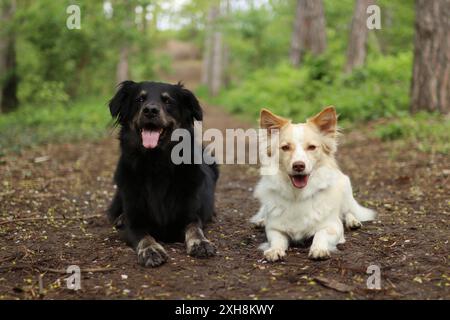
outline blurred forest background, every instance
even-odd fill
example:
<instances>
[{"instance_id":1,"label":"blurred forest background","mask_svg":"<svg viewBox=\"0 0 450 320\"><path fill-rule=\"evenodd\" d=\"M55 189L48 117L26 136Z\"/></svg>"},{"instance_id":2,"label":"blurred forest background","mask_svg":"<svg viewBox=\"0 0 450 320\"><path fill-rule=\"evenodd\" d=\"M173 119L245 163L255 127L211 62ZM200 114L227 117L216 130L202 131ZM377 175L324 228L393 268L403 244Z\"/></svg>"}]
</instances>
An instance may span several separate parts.
<instances>
[{"instance_id":1,"label":"blurred forest background","mask_svg":"<svg viewBox=\"0 0 450 320\"><path fill-rule=\"evenodd\" d=\"M114 93L116 84L126 79L183 81L198 94L205 103L222 106L231 112L255 120L261 107L267 107L300 122L326 105L335 105L346 127L370 123L374 134L385 140L400 140L422 150L448 154L450 125L448 115L450 108L450 0L444 0L211 0L112 0L108 1L0 0L0 113L0 153L39 143L103 137L111 120L105 104ZM373 3L380 7L381 29L368 30L366 8ZM81 29L69 29L65 24L73 12L66 12L69 5L80 6Z\"/></svg>"}]
</instances>

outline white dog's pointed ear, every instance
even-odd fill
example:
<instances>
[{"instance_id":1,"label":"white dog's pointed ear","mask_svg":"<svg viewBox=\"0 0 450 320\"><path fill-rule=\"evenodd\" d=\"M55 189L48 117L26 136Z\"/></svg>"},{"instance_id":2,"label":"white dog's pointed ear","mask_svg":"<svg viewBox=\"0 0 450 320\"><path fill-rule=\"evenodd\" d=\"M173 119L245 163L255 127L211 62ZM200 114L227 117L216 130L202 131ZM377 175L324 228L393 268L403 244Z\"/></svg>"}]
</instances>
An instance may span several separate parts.
<instances>
[{"instance_id":1,"label":"white dog's pointed ear","mask_svg":"<svg viewBox=\"0 0 450 320\"><path fill-rule=\"evenodd\" d=\"M279 129L288 123L289 123L289 120L282 117L276 115L270 111L266 109L262 109L260 113L260 128L265 129Z\"/></svg>"},{"instance_id":2,"label":"white dog's pointed ear","mask_svg":"<svg viewBox=\"0 0 450 320\"><path fill-rule=\"evenodd\" d=\"M320 131L322 133L326 135L332 135L336 134L337 130L337 118L336 111L334 106L329 106L313 117L308 119L307 122L312 124L316 126Z\"/></svg>"}]
</instances>

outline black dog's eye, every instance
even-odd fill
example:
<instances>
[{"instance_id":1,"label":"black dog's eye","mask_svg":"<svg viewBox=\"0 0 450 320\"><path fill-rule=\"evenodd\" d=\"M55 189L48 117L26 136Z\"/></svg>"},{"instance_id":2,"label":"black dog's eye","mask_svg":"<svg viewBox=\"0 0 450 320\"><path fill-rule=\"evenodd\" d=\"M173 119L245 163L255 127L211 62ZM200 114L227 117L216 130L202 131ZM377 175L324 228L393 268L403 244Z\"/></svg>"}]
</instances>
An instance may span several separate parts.
<instances>
[{"instance_id":1,"label":"black dog's eye","mask_svg":"<svg viewBox=\"0 0 450 320\"><path fill-rule=\"evenodd\" d=\"M169 104L171 100L170 101L170 97L166 94L162 94L161 97L162 102L166 104Z\"/></svg>"},{"instance_id":2,"label":"black dog's eye","mask_svg":"<svg viewBox=\"0 0 450 320\"><path fill-rule=\"evenodd\" d=\"M137 99L138 102L144 102L146 98L145 96L139 96Z\"/></svg>"}]
</instances>

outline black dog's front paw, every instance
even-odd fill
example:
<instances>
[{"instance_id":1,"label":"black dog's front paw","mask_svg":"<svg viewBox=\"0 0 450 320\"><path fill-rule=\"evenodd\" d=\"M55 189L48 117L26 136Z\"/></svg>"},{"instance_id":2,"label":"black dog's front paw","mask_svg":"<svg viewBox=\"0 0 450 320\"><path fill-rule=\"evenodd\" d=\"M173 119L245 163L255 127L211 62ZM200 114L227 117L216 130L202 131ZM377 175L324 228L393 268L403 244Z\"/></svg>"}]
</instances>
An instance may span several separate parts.
<instances>
[{"instance_id":1,"label":"black dog's front paw","mask_svg":"<svg viewBox=\"0 0 450 320\"><path fill-rule=\"evenodd\" d=\"M139 264L146 267L156 267L161 265L168 260L168 255L164 249L159 243L155 242L150 242L145 239L139 243L137 250L138 260Z\"/></svg>"},{"instance_id":2,"label":"black dog's front paw","mask_svg":"<svg viewBox=\"0 0 450 320\"><path fill-rule=\"evenodd\" d=\"M189 247L188 245L188 254L191 256L199 258L204 258L211 257L216 255L216 249L215 247L210 241L206 240L202 240L198 241L194 241Z\"/></svg>"}]
</instances>

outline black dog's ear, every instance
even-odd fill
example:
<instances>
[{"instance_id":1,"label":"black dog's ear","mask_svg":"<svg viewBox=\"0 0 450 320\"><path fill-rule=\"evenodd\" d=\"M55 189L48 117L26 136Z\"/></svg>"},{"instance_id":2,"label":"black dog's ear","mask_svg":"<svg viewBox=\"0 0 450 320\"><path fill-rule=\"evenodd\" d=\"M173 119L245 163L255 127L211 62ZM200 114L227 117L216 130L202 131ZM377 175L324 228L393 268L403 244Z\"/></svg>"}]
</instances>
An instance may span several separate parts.
<instances>
[{"instance_id":1,"label":"black dog's ear","mask_svg":"<svg viewBox=\"0 0 450 320\"><path fill-rule=\"evenodd\" d=\"M135 82L127 80L123 82L118 85L118 89L115 95L109 102L109 104L110 112L113 118L117 118L118 121L120 121L124 106L127 104L127 100L128 100L131 94L132 89L136 84Z\"/></svg>"},{"instance_id":2,"label":"black dog's ear","mask_svg":"<svg viewBox=\"0 0 450 320\"><path fill-rule=\"evenodd\" d=\"M202 121L203 119L203 112L198 100L193 93L189 90L185 88L180 84L178 85L180 86L182 93L183 97L183 101L190 110L194 119L195 120Z\"/></svg>"}]
</instances>

